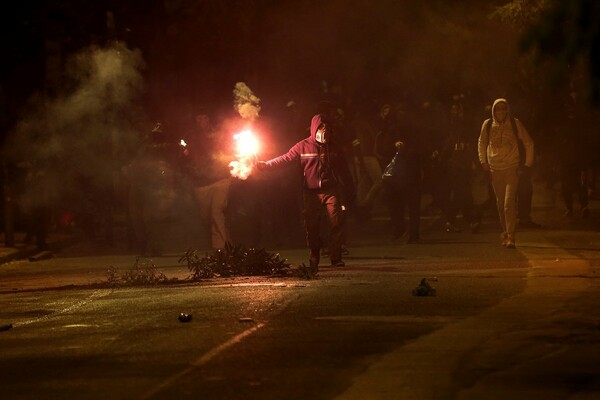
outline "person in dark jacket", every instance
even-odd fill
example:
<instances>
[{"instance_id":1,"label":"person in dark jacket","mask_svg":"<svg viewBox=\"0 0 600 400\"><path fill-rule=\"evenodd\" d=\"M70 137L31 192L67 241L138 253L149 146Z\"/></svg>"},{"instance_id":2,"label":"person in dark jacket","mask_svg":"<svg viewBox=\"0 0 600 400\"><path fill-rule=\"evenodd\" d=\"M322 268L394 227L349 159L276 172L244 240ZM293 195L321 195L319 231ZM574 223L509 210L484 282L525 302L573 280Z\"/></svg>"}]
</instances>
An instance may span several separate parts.
<instances>
[{"instance_id":1,"label":"person in dark jacket","mask_svg":"<svg viewBox=\"0 0 600 400\"><path fill-rule=\"evenodd\" d=\"M421 132L405 112L404 114L400 114L394 130L380 132L376 137L375 152L385 172L386 167L397 154L402 166L403 171L396 171L403 176L402 181L384 183L384 190L387 200L393 232L392 241L402 240L406 235L408 244L420 243L421 188L423 148L421 141ZM408 230L404 215L406 208L408 212Z\"/></svg>"},{"instance_id":2,"label":"person in dark jacket","mask_svg":"<svg viewBox=\"0 0 600 400\"><path fill-rule=\"evenodd\" d=\"M340 267L345 265L342 259L341 248L343 237L343 207L354 191L352 178L347 163L335 141L335 134L332 128L332 124L323 114L317 114L312 119L310 129L310 136L297 143L285 154L268 161L259 161L257 165L258 169L263 170L273 169L299 162L303 173L303 195L305 227L310 255L310 264L313 269L319 268L321 241L319 236L321 211L325 210L327 214L330 224L329 246L331 265Z\"/></svg>"}]
</instances>

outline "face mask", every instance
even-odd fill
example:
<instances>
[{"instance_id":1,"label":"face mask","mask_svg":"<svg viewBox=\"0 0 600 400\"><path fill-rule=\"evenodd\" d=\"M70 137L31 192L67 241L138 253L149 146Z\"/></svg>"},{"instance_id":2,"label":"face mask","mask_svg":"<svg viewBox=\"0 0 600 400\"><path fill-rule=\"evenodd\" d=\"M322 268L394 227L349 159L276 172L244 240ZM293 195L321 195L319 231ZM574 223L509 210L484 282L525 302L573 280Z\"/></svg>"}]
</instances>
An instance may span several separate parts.
<instances>
[{"instance_id":1,"label":"face mask","mask_svg":"<svg viewBox=\"0 0 600 400\"><path fill-rule=\"evenodd\" d=\"M323 144L327 143L329 138L329 134L327 128L325 127L323 128L319 128L316 133L315 136L315 140L320 143Z\"/></svg>"}]
</instances>

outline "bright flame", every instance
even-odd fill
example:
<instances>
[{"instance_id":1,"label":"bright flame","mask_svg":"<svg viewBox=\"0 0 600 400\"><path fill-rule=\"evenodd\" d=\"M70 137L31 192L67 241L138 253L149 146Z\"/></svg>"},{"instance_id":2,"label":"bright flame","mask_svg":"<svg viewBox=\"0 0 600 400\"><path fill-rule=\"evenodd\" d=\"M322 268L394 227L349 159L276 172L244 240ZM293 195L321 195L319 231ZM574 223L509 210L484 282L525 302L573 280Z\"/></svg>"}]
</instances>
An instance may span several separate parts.
<instances>
[{"instance_id":1,"label":"bright flame","mask_svg":"<svg viewBox=\"0 0 600 400\"><path fill-rule=\"evenodd\" d=\"M180 141L180 145L184 147L188 146L187 145L187 144L182 138Z\"/></svg>"},{"instance_id":2,"label":"bright flame","mask_svg":"<svg viewBox=\"0 0 600 400\"><path fill-rule=\"evenodd\" d=\"M259 143L257 139L254 135L251 130L245 130L233 136L236 143L236 148L238 157L251 156L255 156L259 149Z\"/></svg>"},{"instance_id":3,"label":"bright flame","mask_svg":"<svg viewBox=\"0 0 600 400\"><path fill-rule=\"evenodd\" d=\"M245 130L233 136L236 143L237 160L230 162L229 166L231 175L237 178L244 180L248 178L252 172L257 159L256 154L260 147L258 140L250 130Z\"/></svg>"}]
</instances>

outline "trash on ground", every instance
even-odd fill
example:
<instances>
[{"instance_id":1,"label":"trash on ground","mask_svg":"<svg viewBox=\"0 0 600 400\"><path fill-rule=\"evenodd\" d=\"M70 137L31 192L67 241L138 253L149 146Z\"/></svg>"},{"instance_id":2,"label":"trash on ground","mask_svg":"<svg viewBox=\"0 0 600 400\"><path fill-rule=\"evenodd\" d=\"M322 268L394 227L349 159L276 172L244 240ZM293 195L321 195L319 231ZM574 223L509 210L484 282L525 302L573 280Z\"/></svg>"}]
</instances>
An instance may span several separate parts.
<instances>
[{"instance_id":1,"label":"trash on ground","mask_svg":"<svg viewBox=\"0 0 600 400\"><path fill-rule=\"evenodd\" d=\"M178 318L180 322L190 322L192 319L192 314L180 313L179 317Z\"/></svg>"},{"instance_id":2,"label":"trash on ground","mask_svg":"<svg viewBox=\"0 0 600 400\"><path fill-rule=\"evenodd\" d=\"M42 251L38 253L30 257L29 256L29 261L32 262L48 259L52 258L54 255L54 253L50 251Z\"/></svg>"},{"instance_id":3,"label":"trash on ground","mask_svg":"<svg viewBox=\"0 0 600 400\"><path fill-rule=\"evenodd\" d=\"M420 283L416 288L414 288L412 292L413 296L436 296L436 289L429 284L429 282L427 278L423 278Z\"/></svg>"}]
</instances>

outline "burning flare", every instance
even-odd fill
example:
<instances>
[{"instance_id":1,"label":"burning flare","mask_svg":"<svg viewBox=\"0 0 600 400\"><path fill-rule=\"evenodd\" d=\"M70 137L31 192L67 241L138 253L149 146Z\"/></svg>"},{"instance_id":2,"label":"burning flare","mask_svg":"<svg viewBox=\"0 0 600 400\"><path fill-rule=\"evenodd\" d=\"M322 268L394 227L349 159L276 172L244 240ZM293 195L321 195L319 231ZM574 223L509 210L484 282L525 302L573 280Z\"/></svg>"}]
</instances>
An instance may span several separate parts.
<instances>
[{"instance_id":1,"label":"burning flare","mask_svg":"<svg viewBox=\"0 0 600 400\"><path fill-rule=\"evenodd\" d=\"M248 178L252 171L256 163L257 157L256 155L260 147L258 140L250 130L245 130L233 136L236 143L236 154L237 160L230 162L229 166L231 175L236 178L244 180Z\"/></svg>"}]
</instances>

